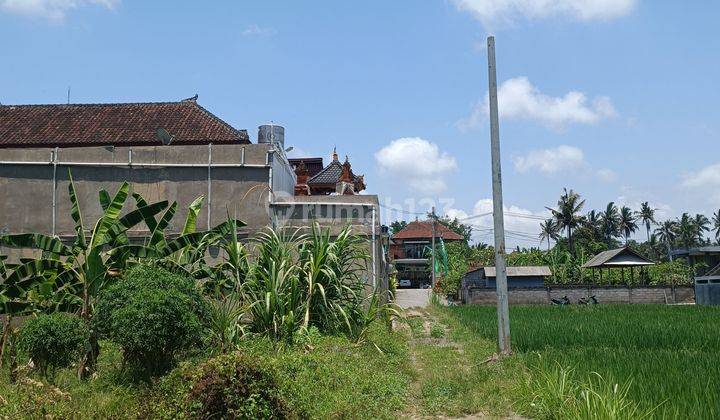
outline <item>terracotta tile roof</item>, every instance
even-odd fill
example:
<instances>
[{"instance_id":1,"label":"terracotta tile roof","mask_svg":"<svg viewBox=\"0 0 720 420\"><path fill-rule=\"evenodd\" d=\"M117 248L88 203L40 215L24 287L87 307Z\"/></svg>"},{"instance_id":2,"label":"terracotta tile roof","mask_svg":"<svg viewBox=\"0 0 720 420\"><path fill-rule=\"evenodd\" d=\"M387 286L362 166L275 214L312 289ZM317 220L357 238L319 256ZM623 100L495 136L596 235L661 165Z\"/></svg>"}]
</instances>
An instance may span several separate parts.
<instances>
[{"instance_id":1,"label":"terracotta tile roof","mask_svg":"<svg viewBox=\"0 0 720 420\"><path fill-rule=\"evenodd\" d=\"M412 221L405 228L392 236L393 239L432 239L432 221ZM445 240L462 240L465 238L440 223L436 223L436 237L441 237Z\"/></svg>"},{"instance_id":2,"label":"terracotta tile roof","mask_svg":"<svg viewBox=\"0 0 720 420\"><path fill-rule=\"evenodd\" d=\"M247 131L235 129L196 103L195 98L176 102L97 104L41 105L0 105L0 148L45 147L81 147L113 145L118 146L137 146L162 144L156 131L161 127L174 137L172 144L188 145L209 144L250 143Z\"/></svg>"}]
</instances>

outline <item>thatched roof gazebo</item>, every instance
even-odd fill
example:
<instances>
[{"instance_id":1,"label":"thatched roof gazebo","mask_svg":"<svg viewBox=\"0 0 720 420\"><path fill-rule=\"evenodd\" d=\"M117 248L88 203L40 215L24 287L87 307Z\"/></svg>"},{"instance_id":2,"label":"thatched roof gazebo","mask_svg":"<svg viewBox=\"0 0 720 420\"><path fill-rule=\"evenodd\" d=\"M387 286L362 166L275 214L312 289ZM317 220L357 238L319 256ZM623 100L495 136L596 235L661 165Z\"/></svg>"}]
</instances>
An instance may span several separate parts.
<instances>
[{"instance_id":1,"label":"thatched roof gazebo","mask_svg":"<svg viewBox=\"0 0 720 420\"><path fill-rule=\"evenodd\" d=\"M602 282L602 275L603 269L607 269L620 268L623 281L625 280L625 268L629 268L631 281L634 280L634 268L639 266L642 273L643 268L656 264L653 261L643 256L636 251L628 247L619 248L605 251L598 254L581 266L583 268L593 269L593 273L597 270L600 276L600 282Z\"/></svg>"}]
</instances>

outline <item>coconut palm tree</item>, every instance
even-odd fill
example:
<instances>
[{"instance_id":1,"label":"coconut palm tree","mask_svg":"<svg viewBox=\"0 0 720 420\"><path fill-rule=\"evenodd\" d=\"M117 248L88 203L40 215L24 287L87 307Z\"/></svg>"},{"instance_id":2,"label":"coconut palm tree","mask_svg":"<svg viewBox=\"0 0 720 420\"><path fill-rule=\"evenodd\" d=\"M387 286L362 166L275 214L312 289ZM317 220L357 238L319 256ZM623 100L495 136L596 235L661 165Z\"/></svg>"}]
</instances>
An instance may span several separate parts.
<instances>
[{"instance_id":1,"label":"coconut palm tree","mask_svg":"<svg viewBox=\"0 0 720 420\"><path fill-rule=\"evenodd\" d=\"M553 217L557 224L559 229L566 229L567 233L568 244L571 252L574 254L574 250L572 238L572 231L582 222L582 217L580 213L586 201L581 199L579 194L575 193L572 189L568 190L564 187L564 191L557 203L557 209L546 208L552 212Z\"/></svg>"},{"instance_id":2,"label":"coconut palm tree","mask_svg":"<svg viewBox=\"0 0 720 420\"><path fill-rule=\"evenodd\" d=\"M589 211L583 221L583 225L587 230L591 232L594 240L602 240L602 222L601 213L594 210Z\"/></svg>"},{"instance_id":3,"label":"coconut palm tree","mask_svg":"<svg viewBox=\"0 0 720 420\"><path fill-rule=\"evenodd\" d=\"M693 220L693 223L698 244L702 244L704 241L704 232L708 232L710 229L709 227L710 223L709 219L704 215L700 214L696 214Z\"/></svg>"},{"instance_id":4,"label":"coconut palm tree","mask_svg":"<svg viewBox=\"0 0 720 420\"><path fill-rule=\"evenodd\" d=\"M547 240L548 250L550 250L550 240L556 240L558 237L558 232L559 230L556 221L553 219L548 219L545 221L540 223L541 231L539 237L541 241Z\"/></svg>"},{"instance_id":5,"label":"coconut palm tree","mask_svg":"<svg viewBox=\"0 0 720 420\"><path fill-rule=\"evenodd\" d=\"M623 234L625 239L625 245L627 245L628 241L630 235L635 232L638 228L635 217L631 209L627 206L623 206L620 211L620 219L618 227Z\"/></svg>"},{"instance_id":6,"label":"coconut palm tree","mask_svg":"<svg viewBox=\"0 0 720 420\"><path fill-rule=\"evenodd\" d=\"M620 215L617 207L614 202L609 202L605 211L600 213L602 228L602 233L606 243L610 246L612 243L613 238L618 237L620 233Z\"/></svg>"},{"instance_id":7,"label":"coconut palm tree","mask_svg":"<svg viewBox=\"0 0 720 420\"><path fill-rule=\"evenodd\" d=\"M656 209L652 208L647 201L642 203L641 202L640 210L636 213L637 217L642 223L646 227L647 239L649 242L650 238L650 229L651 225L656 223L654 217Z\"/></svg>"},{"instance_id":8,"label":"coconut palm tree","mask_svg":"<svg viewBox=\"0 0 720 420\"><path fill-rule=\"evenodd\" d=\"M665 244L667 248L668 253L668 257L672 262L671 249L672 245L678 236L679 226L677 222L672 220L667 220L662 223L655 230L655 234L657 234L659 240Z\"/></svg>"},{"instance_id":9,"label":"coconut palm tree","mask_svg":"<svg viewBox=\"0 0 720 420\"><path fill-rule=\"evenodd\" d=\"M719 210L715 213L714 213L712 218L713 228L715 235L716 242L720 243L720 210Z\"/></svg>"},{"instance_id":10,"label":"coconut palm tree","mask_svg":"<svg viewBox=\"0 0 720 420\"><path fill-rule=\"evenodd\" d=\"M678 226L678 238L683 247L688 248L692 247L696 243L698 235L698 230L696 226L695 221L688 213L683 213L677 222Z\"/></svg>"}]
</instances>

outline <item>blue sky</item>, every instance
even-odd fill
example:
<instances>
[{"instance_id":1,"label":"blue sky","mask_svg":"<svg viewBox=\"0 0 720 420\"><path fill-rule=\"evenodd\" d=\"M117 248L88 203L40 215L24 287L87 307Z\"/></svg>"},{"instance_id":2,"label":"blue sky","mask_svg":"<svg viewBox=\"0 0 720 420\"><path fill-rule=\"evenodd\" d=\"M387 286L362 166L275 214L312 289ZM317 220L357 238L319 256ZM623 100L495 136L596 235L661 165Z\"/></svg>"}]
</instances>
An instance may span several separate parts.
<instances>
[{"instance_id":1,"label":"blue sky","mask_svg":"<svg viewBox=\"0 0 720 420\"><path fill-rule=\"evenodd\" d=\"M490 206L489 131L486 114L487 74L486 35L496 35L500 97L505 203L512 213L544 216L544 207L553 205L564 187L573 188L587 199L587 208L603 208L609 200L634 206L646 199L660 210L660 217L673 217L685 211L710 213L720 208L720 82L720 42L715 29L720 3L634 0L456 0L339 2L335 1L196 2L120 0L0 0L0 103L64 103L70 85L72 102L169 101L199 94L199 103L238 128L247 128L255 139L257 125L273 120L286 126L286 142L302 154L328 157L336 144L341 155L348 154L356 172L365 173L369 192L379 194L384 204L422 213L433 201L439 209L461 217L487 211ZM510 217L505 221L511 231L535 234L537 219ZM510 244L533 245L538 241L509 238ZM475 220L477 226L490 226L489 217ZM384 213L385 221L402 216L399 212Z\"/></svg>"}]
</instances>

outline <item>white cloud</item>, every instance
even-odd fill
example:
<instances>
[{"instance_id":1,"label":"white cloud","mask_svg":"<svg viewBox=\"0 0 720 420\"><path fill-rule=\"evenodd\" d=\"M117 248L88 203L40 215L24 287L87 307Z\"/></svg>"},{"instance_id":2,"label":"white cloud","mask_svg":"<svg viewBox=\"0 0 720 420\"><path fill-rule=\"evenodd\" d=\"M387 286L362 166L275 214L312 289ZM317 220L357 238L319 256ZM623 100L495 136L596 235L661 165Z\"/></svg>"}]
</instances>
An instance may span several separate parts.
<instances>
[{"instance_id":1,"label":"white cloud","mask_svg":"<svg viewBox=\"0 0 720 420\"><path fill-rule=\"evenodd\" d=\"M600 121L618 115L610 99L605 96L596 97L590 104L586 95L578 91L571 91L560 97L555 97L544 94L531 84L527 77L516 77L503 82L498 88L498 109L500 118L532 120L555 129L561 129L570 124L594 124ZM487 93L485 99L475 106L470 116L459 123L460 130L466 130L477 126L486 119L489 112L489 101Z\"/></svg>"},{"instance_id":2,"label":"white cloud","mask_svg":"<svg viewBox=\"0 0 720 420\"><path fill-rule=\"evenodd\" d=\"M684 187L699 188L716 187L720 186L720 162L712 165L707 166L699 171L686 174L682 183Z\"/></svg>"},{"instance_id":3,"label":"white cloud","mask_svg":"<svg viewBox=\"0 0 720 420\"><path fill-rule=\"evenodd\" d=\"M596 171L596 174L599 179L604 182L613 182L617 180L617 174L612 170L607 168L603 168Z\"/></svg>"},{"instance_id":4,"label":"white cloud","mask_svg":"<svg viewBox=\"0 0 720 420\"><path fill-rule=\"evenodd\" d=\"M578 175L580 174L594 177L600 181L608 183L613 182L617 179L617 174L612 170L608 168L602 168L594 171L591 166L586 160L583 150L577 147L566 145L561 145L555 148L531 150L527 154L513 157L514 168L518 173L537 172L546 175L553 175L561 173L570 173Z\"/></svg>"},{"instance_id":5,"label":"white cloud","mask_svg":"<svg viewBox=\"0 0 720 420\"><path fill-rule=\"evenodd\" d=\"M407 137L394 140L375 153L375 159L381 171L392 175L415 190L428 194L434 194L444 191L447 187L443 178L448 172L458 169L456 159L445 152L441 152L436 144L418 137Z\"/></svg>"},{"instance_id":6,"label":"white cloud","mask_svg":"<svg viewBox=\"0 0 720 420\"><path fill-rule=\"evenodd\" d=\"M545 174L554 174L560 172L582 168L586 164L584 158L584 154L582 150L572 146L562 145L556 148L550 149L532 150L525 155L513 157L513 161L516 171L523 173L534 170L538 171Z\"/></svg>"},{"instance_id":7,"label":"white cloud","mask_svg":"<svg viewBox=\"0 0 720 420\"><path fill-rule=\"evenodd\" d=\"M250 24L241 34L246 37L252 37L271 36L275 34L276 30L272 28L268 27L262 27L256 24Z\"/></svg>"},{"instance_id":8,"label":"white cloud","mask_svg":"<svg viewBox=\"0 0 720 420\"><path fill-rule=\"evenodd\" d=\"M557 17L567 17L581 21L600 20L609 20L627 15L634 10L639 0L453 0L456 6L460 10L469 12L487 28L500 24L508 24L520 19L539 19Z\"/></svg>"},{"instance_id":9,"label":"white cloud","mask_svg":"<svg viewBox=\"0 0 720 420\"><path fill-rule=\"evenodd\" d=\"M549 211L545 210L536 212L514 205L504 205L504 223L506 234L506 247L511 248L518 246L525 247L536 246L540 244L539 236L540 230L540 223L551 216ZM449 208L444 212L448 217L462 219L472 216L483 215L463 222L472 225L474 231L473 240L493 244L493 221L492 214L494 201L490 198L483 198L476 202L470 214L460 209Z\"/></svg>"},{"instance_id":10,"label":"white cloud","mask_svg":"<svg viewBox=\"0 0 720 420\"><path fill-rule=\"evenodd\" d=\"M62 21L66 16L69 11L85 5L98 5L103 6L109 9L113 9L116 5L120 3L120 0L0 0L0 11L21 15L44 18L49 20Z\"/></svg>"}]
</instances>

